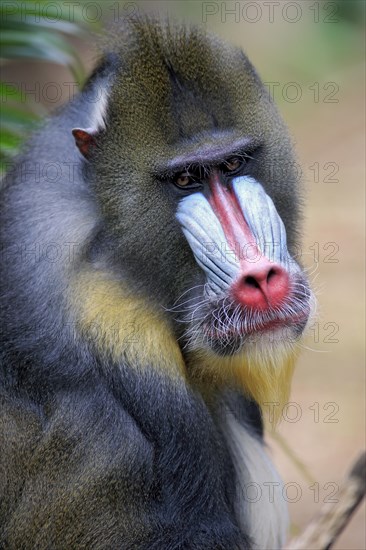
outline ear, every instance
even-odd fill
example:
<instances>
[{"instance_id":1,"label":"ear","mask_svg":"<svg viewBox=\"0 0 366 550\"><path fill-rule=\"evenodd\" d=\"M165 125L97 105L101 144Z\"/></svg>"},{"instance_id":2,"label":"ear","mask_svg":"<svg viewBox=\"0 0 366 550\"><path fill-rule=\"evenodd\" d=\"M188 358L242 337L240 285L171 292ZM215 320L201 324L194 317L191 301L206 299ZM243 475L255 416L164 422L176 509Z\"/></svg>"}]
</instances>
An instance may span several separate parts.
<instances>
[{"instance_id":1,"label":"ear","mask_svg":"<svg viewBox=\"0 0 366 550\"><path fill-rule=\"evenodd\" d=\"M72 131L76 145L83 156L87 159L89 159L95 147L97 147L98 136L106 130L106 114L108 102L109 88L104 82L100 83L98 80L93 83L92 91L86 92L88 95L89 101L93 103L93 107L89 113L90 119L90 128L74 128Z\"/></svg>"},{"instance_id":2,"label":"ear","mask_svg":"<svg viewBox=\"0 0 366 550\"><path fill-rule=\"evenodd\" d=\"M97 145L96 139L98 132L91 128L84 129L80 128L74 128L72 131L75 141L75 143L79 150L82 155L87 159L89 159L91 154L93 150Z\"/></svg>"}]
</instances>

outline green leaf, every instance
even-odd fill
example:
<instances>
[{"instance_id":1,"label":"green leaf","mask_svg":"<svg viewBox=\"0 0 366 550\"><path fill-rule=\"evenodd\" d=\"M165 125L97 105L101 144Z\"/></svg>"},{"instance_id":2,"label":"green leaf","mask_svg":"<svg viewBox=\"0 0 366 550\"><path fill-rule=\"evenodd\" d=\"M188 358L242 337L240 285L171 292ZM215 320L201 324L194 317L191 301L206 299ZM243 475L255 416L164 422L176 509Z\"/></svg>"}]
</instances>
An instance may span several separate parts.
<instances>
[{"instance_id":1,"label":"green leaf","mask_svg":"<svg viewBox=\"0 0 366 550\"><path fill-rule=\"evenodd\" d=\"M6 20L2 21L1 26L2 31L10 30L27 31L36 31L36 29L44 29L49 30L53 32L62 32L62 33L80 36L80 33L85 32L77 25L68 21L59 20L51 21L45 20L47 19L42 19L38 22L34 20L20 21L16 18L12 17L8 17Z\"/></svg>"},{"instance_id":2,"label":"green leaf","mask_svg":"<svg viewBox=\"0 0 366 550\"><path fill-rule=\"evenodd\" d=\"M23 93L13 84L0 81L0 100L2 105L8 101L13 101L24 102L25 97Z\"/></svg>"},{"instance_id":3,"label":"green leaf","mask_svg":"<svg viewBox=\"0 0 366 550\"><path fill-rule=\"evenodd\" d=\"M3 58L11 59L22 58L37 58L68 66L78 82L84 81L84 71L78 57L73 49L63 38L48 31L39 31L36 33L33 31L26 30L24 31L4 31L1 35L1 54Z\"/></svg>"},{"instance_id":4,"label":"green leaf","mask_svg":"<svg viewBox=\"0 0 366 550\"><path fill-rule=\"evenodd\" d=\"M0 136L0 141L1 149L13 149L17 148L22 140L21 139L21 138L10 131L3 128L2 128Z\"/></svg>"},{"instance_id":5,"label":"green leaf","mask_svg":"<svg viewBox=\"0 0 366 550\"><path fill-rule=\"evenodd\" d=\"M37 119L37 117L32 113L16 108L18 107L8 106L2 107L1 112L1 122L2 128L7 127L12 127L15 129L19 126L32 126Z\"/></svg>"},{"instance_id":6,"label":"green leaf","mask_svg":"<svg viewBox=\"0 0 366 550\"><path fill-rule=\"evenodd\" d=\"M85 13L82 5L84 1L69 4L65 2L58 0L51 2L47 0L23 0L18 2L11 2L7 5L3 5L2 16L2 20L6 22L12 19L23 21L28 24L47 24L51 27L55 23L64 21L72 25L75 24L79 29L82 24L87 27L96 26L93 22L85 21Z\"/></svg>"}]
</instances>

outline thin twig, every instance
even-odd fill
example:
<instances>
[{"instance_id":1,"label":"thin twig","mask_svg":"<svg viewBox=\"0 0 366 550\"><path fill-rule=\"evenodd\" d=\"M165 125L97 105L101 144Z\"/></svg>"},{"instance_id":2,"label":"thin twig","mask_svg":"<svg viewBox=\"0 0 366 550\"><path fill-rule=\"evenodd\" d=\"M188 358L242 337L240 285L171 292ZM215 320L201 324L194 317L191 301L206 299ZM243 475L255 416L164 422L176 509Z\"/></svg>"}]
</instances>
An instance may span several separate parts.
<instances>
[{"instance_id":1,"label":"thin twig","mask_svg":"<svg viewBox=\"0 0 366 550\"><path fill-rule=\"evenodd\" d=\"M315 517L305 529L301 535L291 540L287 546L287 550L326 550L330 549L342 531L349 522L352 515L361 502L365 495L366 491L366 453L363 452L353 466L349 474L342 484L337 495L338 499L338 503L326 504L321 508L319 515Z\"/></svg>"}]
</instances>

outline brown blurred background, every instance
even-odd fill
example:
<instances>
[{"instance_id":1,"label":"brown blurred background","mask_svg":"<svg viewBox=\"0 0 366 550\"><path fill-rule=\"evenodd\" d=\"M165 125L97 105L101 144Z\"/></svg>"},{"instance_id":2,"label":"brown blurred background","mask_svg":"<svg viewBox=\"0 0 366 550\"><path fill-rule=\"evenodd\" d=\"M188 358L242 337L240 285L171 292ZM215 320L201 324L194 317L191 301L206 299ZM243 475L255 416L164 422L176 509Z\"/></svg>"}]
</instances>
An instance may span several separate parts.
<instances>
[{"instance_id":1,"label":"brown blurred background","mask_svg":"<svg viewBox=\"0 0 366 550\"><path fill-rule=\"evenodd\" d=\"M295 2L280 1L234 2L171 1L161 2L150 0L145 2L99 2L101 19L106 22L140 11L153 11L204 25L217 34L243 48L268 86L288 125L295 141L306 189L306 200L302 257L319 300L319 316L311 330L294 378L291 401L276 437L268 436L269 446L286 485L292 524L292 535L300 531L325 500L337 499L337 487L352 462L365 444L365 378L364 361L365 339L365 256L364 251L365 223L365 91L363 1L330 2L303 0ZM72 76L64 69L50 64L30 62L4 66L3 80L26 83L28 89L39 89L40 106L51 109L68 99ZM365 549L365 504L358 511L335 545L335 549ZM88 68L92 67L97 53L75 38L80 55ZM56 82L59 88L46 88L49 82Z\"/></svg>"}]
</instances>

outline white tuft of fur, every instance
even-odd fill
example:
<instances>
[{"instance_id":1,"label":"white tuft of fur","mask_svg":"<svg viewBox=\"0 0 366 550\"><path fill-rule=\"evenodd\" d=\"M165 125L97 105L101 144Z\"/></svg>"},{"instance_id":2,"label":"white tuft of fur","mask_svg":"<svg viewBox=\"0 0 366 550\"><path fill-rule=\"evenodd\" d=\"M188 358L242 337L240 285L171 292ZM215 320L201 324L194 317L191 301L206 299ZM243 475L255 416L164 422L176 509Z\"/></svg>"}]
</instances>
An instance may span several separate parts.
<instances>
[{"instance_id":1,"label":"white tuft of fur","mask_svg":"<svg viewBox=\"0 0 366 550\"><path fill-rule=\"evenodd\" d=\"M283 496L283 483L279 475L265 450L264 445L259 438L253 435L237 420L233 414L227 411L225 423L225 432L232 457L237 477L236 513L243 530L248 531L252 539L254 549L263 550L275 550L280 549L284 546L289 525L289 520L287 504Z\"/></svg>"},{"instance_id":2,"label":"white tuft of fur","mask_svg":"<svg viewBox=\"0 0 366 550\"><path fill-rule=\"evenodd\" d=\"M91 115L91 122L90 126L96 131L103 130L106 128L105 118L106 118L107 107L108 103L109 90L108 86L102 87L101 86L97 88L96 100Z\"/></svg>"}]
</instances>

